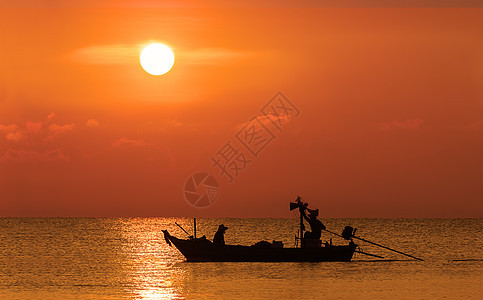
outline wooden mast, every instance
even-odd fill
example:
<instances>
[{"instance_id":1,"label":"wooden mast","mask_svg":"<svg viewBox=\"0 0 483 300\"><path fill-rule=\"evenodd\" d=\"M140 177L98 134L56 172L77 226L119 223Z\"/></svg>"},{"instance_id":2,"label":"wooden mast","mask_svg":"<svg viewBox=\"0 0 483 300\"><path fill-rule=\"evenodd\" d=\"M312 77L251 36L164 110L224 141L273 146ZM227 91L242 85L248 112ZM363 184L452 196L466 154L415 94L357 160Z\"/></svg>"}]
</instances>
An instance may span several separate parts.
<instances>
[{"instance_id":1,"label":"wooden mast","mask_svg":"<svg viewBox=\"0 0 483 300\"><path fill-rule=\"evenodd\" d=\"M303 241L304 229L303 216L303 212L304 208L302 203L300 200L299 205L300 223L300 246L302 249L303 245Z\"/></svg>"},{"instance_id":2,"label":"wooden mast","mask_svg":"<svg viewBox=\"0 0 483 300\"><path fill-rule=\"evenodd\" d=\"M196 232L197 232L196 227L196 218L194 218L194 239L198 238L197 237Z\"/></svg>"},{"instance_id":3,"label":"wooden mast","mask_svg":"<svg viewBox=\"0 0 483 300\"><path fill-rule=\"evenodd\" d=\"M303 247L302 243L304 234L304 225L303 221L304 217L304 211L306 208L307 204L305 204L301 201L301 197L299 195L295 201L296 202L290 202L290 209L291 211L297 208L299 209L300 218L299 227L300 225L299 233L300 245L301 249Z\"/></svg>"}]
</instances>

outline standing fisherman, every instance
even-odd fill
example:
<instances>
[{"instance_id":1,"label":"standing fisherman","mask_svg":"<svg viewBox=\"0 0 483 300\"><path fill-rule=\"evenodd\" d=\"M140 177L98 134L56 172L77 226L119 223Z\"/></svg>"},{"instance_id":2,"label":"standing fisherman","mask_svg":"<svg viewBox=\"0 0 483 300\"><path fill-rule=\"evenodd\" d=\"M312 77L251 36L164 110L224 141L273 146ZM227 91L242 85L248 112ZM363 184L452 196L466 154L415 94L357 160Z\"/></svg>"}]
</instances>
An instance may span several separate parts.
<instances>
[{"instance_id":1,"label":"standing fisherman","mask_svg":"<svg viewBox=\"0 0 483 300\"><path fill-rule=\"evenodd\" d=\"M320 239L321 237L321 231L326 229L325 225L319 220L317 219L318 213L318 209L316 210L312 210L308 209L309 211L309 216L306 215L305 210L301 210L303 216L305 220L309 223L311 230L304 233L304 239Z\"/></svg>"}]
</instances>

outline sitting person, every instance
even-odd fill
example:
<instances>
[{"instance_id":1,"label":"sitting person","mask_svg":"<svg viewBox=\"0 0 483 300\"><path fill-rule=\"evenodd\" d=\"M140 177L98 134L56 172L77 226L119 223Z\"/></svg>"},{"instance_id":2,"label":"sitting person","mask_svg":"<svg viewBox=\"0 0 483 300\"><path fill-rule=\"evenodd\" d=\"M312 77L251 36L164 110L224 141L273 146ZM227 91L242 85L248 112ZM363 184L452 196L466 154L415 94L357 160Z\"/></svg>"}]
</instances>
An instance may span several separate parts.
<instances>
[{"instance_id":1,"label":"sitting person","mask_svg":"<svg viewBox=\"0 0 483 300\"><path fill-rule=\"evenodd\" d=\"M220 224L218 229L214 236L213 241L214 244L217 245L225 245L224 234L228 227L226 227L222 224Z\"/></svg>"}]
</instances>

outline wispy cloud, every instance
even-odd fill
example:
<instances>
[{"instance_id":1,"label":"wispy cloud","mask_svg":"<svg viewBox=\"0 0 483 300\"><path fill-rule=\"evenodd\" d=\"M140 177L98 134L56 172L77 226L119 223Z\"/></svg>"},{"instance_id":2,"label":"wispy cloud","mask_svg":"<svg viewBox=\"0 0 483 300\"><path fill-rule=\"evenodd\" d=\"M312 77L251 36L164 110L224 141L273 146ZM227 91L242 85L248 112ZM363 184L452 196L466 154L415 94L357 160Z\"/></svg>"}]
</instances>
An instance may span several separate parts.
<instances>
[{"instance_id":1,"label":"wispy cloud","mask_svg":"<svg viewBox=\"0 0 483 300\"><path fill-rule=\"evenodd\" d=\"M96 45L83 48L77 50L69 54L67 58L75 62L89 64L99 64L103 65L122 64L127 64L137 60L139 56L141 49L140 45L119 44L115 45Z\"/></svg>"},{"instance_id":2,"label":"wispy cloud","mask_svg":"<svg viewBox=\"0 0 483 300\"><path fill-rule=\"evenodd\" d=\"M142 48L147 44L116 44L112 45L94 45L78 49L67 55L67 59L79 63L87 64L108 65L130 64L138 61ZM204 48L198 49L178 48L172 47L175 56L175 60L181 60L186 64L196 64L200 65L225 63L239 59L251 54L250 53L221 48Z\"/></svg>"},{"instance_id":3,"label":"wispy cloud","mask_svg":"<svg viewBox=\"0 0 483 300\"><path fill-rule=\"evenodd\" d=\"M59 125L57 124L51 124L49 127L49 137L52 138L66 133L73 130L75 126L74 124Z\"/></svg>"},{"instance_id":4,"label":"wispy cloud","mask_svg":"<svg viewBox=\"0 0 483 300\"><path fill-rule=\"evenodd\" d=\"M130 139L124 138L120 138L120 139L116 141L111 145L114 147L118 147L126 145L129 146L139 147L143 147L153 145L142 140Z\"/></svg>"},{"instance_id":5,"label":"wispy cloud","mask_svg":"<svg viewBox=\"0 0 483 300\"><path fill-rule=\"evenodd\" d=\"M269 127L274 125L272 124L276 124L282 126L287 123L293 119L293 116L289 115L281 114L283 115L266 114L268 115L259 116L255 117L249 121L238 124L235 128L239 130L250 123L254 121L261 122L264 126Z\"/></svg>"},{"instance_id":6,"label":"wispy cloud","mask_svg":"<svg viewBox=\"0 0 483 300\"><path fill-rule=\"evenodd\" d=\"M57 161L66 162L70 160L68 156L67 156L59 149L48 150L42 152L30 150L20 150L8 149L2 157L0 157L0 162L3 161L31 162L50 162Z\"/></svg>"},{"instance_id":7,"label":"wispy cloud","mask_svg":"<svg viewBox=\"0 0 483 300\"><path fill-rule=\"evenodd\" d=\"M7 148L3 148L4 153L0 155L0 162L10 161L25 162L42 161L46 162L53 161L69 161L69 159L54 141L60 136L68 133L74 130L75 124L59 124L51 122L55 118L55 113L51 113L42 121L27 121L21 125L14 124L6 125L0 124L0 139L4 139L8 142L4 144Z\"/></svg>"},{"instance_id":8,"label":"wispy cloud","mask_svg":"<svg viewBox=\"0 0 483 300\"><path fill-rule=\"evenodd\" d=\"M0 133L5 136L4 137L5 139L9 141L18 142L22 140L24 136L23 132L27 131L26 129L22 129L17 126L16 124L4 125L0 124Z\"/></svg>"},{"instance_id":9,"label":"wispy cloud","mask_svg":"<svg viewBox=\"0 0 483 300\"><path fill-rule=\"evenodd\" d=\"M4 125L0 124L0 133L8 133L6 134L17 131L18 127L16 124Z\"/></svg>"},{"instance_id":10,"label":"wispy cloud","mask_svg":"<svg viewBox=\"0 0 483 300\"><path fill-rule=\"evenodd\" d=\"M11 132L6 134L5 138L10 141L17 142L21 141L23 138L23 134L19 131L15 131L17 132Z\"/></svg>"},{"instance_id":11,"label":"wispy cloud","mask_svg":"<svg viewBox=\"0 0 483 300\"><path fill-rule=\"evenodd\" d=\"M180 49L178 54L179 58L185 60L186 63L191 64L211 64L224 63L242 58L251 54L249 53L220 48L204 48L202 49L185 49L187 50Z\"/></svg>"},{"instance_id":12,"label":"wispy cloud","mask_svg":"<svg viewBox=\"0 0 483 300\"><path fill-rule=\"evenodd\" d=\"M416 130L420 128L423 124L424 123L422 119L418 118L414 119L410 119L402 121L394 120L390 122L384 123L379 124L379 126L380 130L384 131L401 130Z\"/></svg>"},{"instance_id":13,"label":"wispy cloud","mask_svg":"<svg viewBox=\"0 0 483 300\"><path fill-rule=\"evenodd\" d=\"M36 122L28 121L30 122L26 122L25 125L27 132L31 133L32 134L37 134L41 132L42 130L42 122Z\"/></svg>"},{"instance_id":14,"label":"wispy cloud","mask_svg":"<svg viewBox=\"0 0 483 300\"><path fill-rule=\"evenodd\" d=\"M58 124L47 124L42 121L27 121L21 127L15 124L5 125L0 125L0 133L3 134L5 139L9 141L16 142L20 142L27 139L31 140L35 138L36 141L45 141L49 140L73 130L75 126L72 124L66 124L62 125ZM47 118L48 121L52 118Z\"/></svg>"},{"instance_id":15,"label":"wispy cloud","mask_svg":"<svg viewBox=\"0 0 483 300\"><path fill-rule=\"evenodd\" d=\"M172 119L170 120L165 120L164 122L164 126L171 128L172 127L178 127L186 125L184 124L183 123L176 119Z\"/></svg>"},{"instance_id":16,"label":"wispy cloud","mask_svg":"<svg viewBox=\"0 0 483 300\"><path fill-rule=\"evenodd\" d=\"M90 128L95 128L100 126L100 125L99 121L98 121L94 119L90 119L86 121L86 126Z\"/></svg>"}]
</instances>

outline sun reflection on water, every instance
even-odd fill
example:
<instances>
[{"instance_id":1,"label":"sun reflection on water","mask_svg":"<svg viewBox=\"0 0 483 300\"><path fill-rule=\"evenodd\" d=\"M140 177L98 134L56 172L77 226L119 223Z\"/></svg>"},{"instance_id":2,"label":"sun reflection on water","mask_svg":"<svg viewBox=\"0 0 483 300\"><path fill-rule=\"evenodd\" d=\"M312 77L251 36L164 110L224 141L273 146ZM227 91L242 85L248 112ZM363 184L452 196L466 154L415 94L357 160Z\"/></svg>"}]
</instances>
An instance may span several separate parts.
<instances>
[{"instance_id":1,"label":"sun reflection on water","mask_svg":"<svg viewBox=\"0 0 483 300\"><path fill-rule=\"evenodd\" d=\"M425 258L425 262L406 260L379 262L359 257L351 263L185 263L182 255L174 248L166 245L161 229L168 229L174 236L185 237L185 233L173 223L177 222L191 233L193 220L182 218L0 218L0 299L74 299L78 300L111 299L264 299L310 298L323 294L325 298L358 298L367 299L418 298L481 299L482 250L481 219L396 219L329 219L324 221L328 228L342 228L346 225L357 225L361 233L372 239ZM293 228L297 228L297 220L285 219L199 219L198 234L210 238L222 222L230 228L226 238L227 243L249 245L256 241L271 239L282 240L286 246L293 244ZM399 258L395 255L367 245L363 248L368 252L383 255L387 258ZM313 284L309 290L293 282L312 282L315 278L324 284Z\"/></svg>"},{"instance_id":2,"label":"sun reflection on water","mask_svg":"<svg viewBox=\"0 0 483 300\"><path fill-rule=\"evenodd\" d=\"M158 232L159 224L155 223L162 221L158 219L128 219L123 222L122 235L126 242L123 250L127 258L130 262L128 271L129 277L129 286L126 287L128 293L135 299L184 299L179 287L185 279L186 271L175 265L181 259L175 251L167 251L165 242L161 232Z\"/></svg>"}]
</instances>

